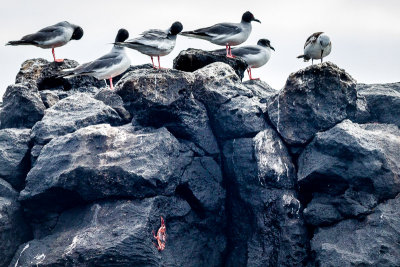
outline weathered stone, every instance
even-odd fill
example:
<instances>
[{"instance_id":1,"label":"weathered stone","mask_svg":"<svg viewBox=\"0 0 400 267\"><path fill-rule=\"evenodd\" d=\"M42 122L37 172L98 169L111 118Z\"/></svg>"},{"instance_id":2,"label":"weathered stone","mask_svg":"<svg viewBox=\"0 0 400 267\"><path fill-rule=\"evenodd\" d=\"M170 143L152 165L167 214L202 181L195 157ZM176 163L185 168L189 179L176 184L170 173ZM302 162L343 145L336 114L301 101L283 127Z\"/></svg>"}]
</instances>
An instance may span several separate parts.
<instances>
[{"instance_id":1,"label":"weathered stone","mask_svg":"<svg viewBox=\"0 0 400 267\"><path fill-rule=\"evenodd\" d=\"M154 198L139 200L102 201L66 211L59 218L54 228L48 236L30 241L22 245L11 263L12 267L17 264L21 266L34 265L57 266L194 266L221 266L226 243L219 221L214 220L218 215L208 219L198 217L187 202L181 198L160 196ZM167 238L165 250L160 253L152 243L157 241L153 238L152 231L156 231L160 226L160 215L165 219Z\"/></svg>"},{"instance_id":2,"label":"weathered stone","mask_svg":"<svg viewBox=\"0 0 400 267\"><path fill-rule=\"evenodd\" d=\"M51 107L55 104L60 100L59 96L54 92L50 90L43 90L45 91L40 91L40 94L42 101L46 108L50 108Z\"/></svg>"},{"instance_id":3,"label":"weathered stone","mask_svg":"<svg viewBox=\"0 0 400 267\"><path fill-rule=\"evenodd\" d=\"M35 125L32 130L32 137L36 144L45 144L53 138L67 134L89 125L108 123L115 125L121 124L122 120L116 111L102 102L94 99L86 94L80 93L79 94L75 94L60 101L50 108L46 110L45 115L42 120Z\"/></svg>"},{"instance_id":4,"label":"weathered stone","mask_svg":"<svg viewBox=\"0 0 400 267\"><path fill-rule=\"evenodd\" d=\"M42 58L30 59L22 63L20 70L16 77L16 84L23 84L31 88L35 88L39 90L54 89L65 90L69 90L73 88L81 88L93 86L98 87L104 86L104 81L100 81L93 77L87 76L80 76L66 79L60 77L61 70L73 68L79 65L76 61L72 60L66 59L62 63L54 62L50 62Z\"/></svg>"},{"instance_id":5,"label":"weathered stone","mask_svg":"<svg viewBox=\"0 0 400 267\"><path fill-rule=\"evenodd\" d=\"M21 190L25 180L25 177L30 168L29 153L30 133L30 129L2 129L0 132L0 178L5 180L12 185L15 189ZM0 197L2 196L0 193Z\"/></svg>"},{"instance_id":6,"label":"weathered stone","mask_svg":"<svg viewBox=\"0 0 400 267\"><path fill-rule=\"evenodd\" d=\"M268 114L271 121L285 141L292 145L302 145L307 143L314 137L317 132L329 129L355 112L357 96L356 89L356 82L350 75L330 62L326 62L321 64L313 65L290 75L285 86L273 99L268 108Z\"/></svg>"},{"instance_id":7,"label":"weathered stone","mask_svg":"<svg viewBox=\"0 0 400 267\"><path fill-rule=\"evenodd\" d=\"M132 117L128 111L124 108L124 104L121 97L118 95L113 91L109 89L103 89L94 96L95 99L101 101L107 105L108 105L118 112L119 115L124 121L129 122L132 118Z\"/></svg>"},{"instance_id":8,"label":"weathered stone","mask_svg":"<svg viewBox=\"0 0 400 267\"><path fill-rule=\"evenodd\" d=\"M32 237L28 226L23 217L22 209L17 201L18 193L4 180L0 179L0 266L7 266L11 260L19 245L27 241Z\"/></svg>"},{"instance_id":9,"label":"weathered stone","mask_svg":"<svg viewBox=\"0 0 400 267\"><path fill-rule=\"evenodd\" d=\"M247 63L243 59L239 58L228 58L224 55L221 55L217 53L195 49L190 48L181 52L174 60L173 65L174 69L190 72L193 72L215 62L222 62L228 64L232 68L233 68L240 79L243 79L244 75L244 72L247 68Z\"/></svg>"},{"instance_id":10,"label":"weathered stone","mask_svg":"<svg viewBox=\"0 0 400 267\"><path fill-rule=\"evenodd\" d=\"M9 85L3 97L3 107L0 114L1 128L31 128L37 121L41 120L44 114L45 107L43 103L37 90L32 90L24 86L20 85Z\"/></svg>"},{"instance_id":11,"label":"weathered stone","mask_svg":"<svg viewBox=\"0 0 400 267\"><path fill-rule=\"evenodd\" d=\"M400 131L395 125L375 124L356 124L346 120L326 132L318 133L314 139L306 148L299 158L298 180L300 187L300 192L308 199L313 198L311 204L315 205L319 203L330 206L335 209L345 218L356 217L370 213L378 201L395 197L400 191L400 182L398 178L400 174ZM319 224L332 223L332 221L323 219L325 215L318 210L313 212L306 209L305 213L315 217L322 216L316 220Z\"/></svg>"},{"instance_id":12,"label":"weathered stone","mask_svg":"<svg viewBox=\"0 0 400 267\"><path fill-rule=\"evenodd\" d=\"M315 256L315 264L319 266L400 266L400 261L400 196L379 205L374 209L373 213L369 215L362 221L352 219L343 221L333 226L319 229L315 234L311 242L312 251Z\"/></svg>"}]
</instances>

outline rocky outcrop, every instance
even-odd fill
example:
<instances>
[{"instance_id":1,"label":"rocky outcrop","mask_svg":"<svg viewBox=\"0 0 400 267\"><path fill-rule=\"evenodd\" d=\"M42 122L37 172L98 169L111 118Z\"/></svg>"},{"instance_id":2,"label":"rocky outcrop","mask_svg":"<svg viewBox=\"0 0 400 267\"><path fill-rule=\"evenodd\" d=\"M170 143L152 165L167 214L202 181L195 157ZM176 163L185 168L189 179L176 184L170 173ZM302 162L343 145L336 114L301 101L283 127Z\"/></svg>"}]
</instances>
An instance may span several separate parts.
<instances>
[{"instance_id":1,"label":"rocky outcrop","mask_svg":"<svg viewBox=\"0 0 400 267\"><path fill-rule=\"evenodd\" d=\"M220 62L225 63L229 65L233 68L240 79L243 79L244 75L244 72L247 68L247 63L243 59L239 58L228 58L224 55L214 52L210 51L210 52L191 48L180 52L178 56L174 59L173 66L174 69L180 70L188 72L192 72L202 68L208 65L216 62Z\"/></svg>"},{"instance_id":2,"label":"rocky outcrop","mask_svg":"<svg viewBox=\"0 0 400 267\"><path fill-rule=\"evenodd\" d=\"M307 143L314 137L317 132L327 130L348 117L355 112L357 96L356 87L356 81L343 70L329 62L311 66L290 75L285 86L274 98L268 107L268 114L271 121L285 141L292 145L302 145Z\"/></svg>"},{"instance_id":3,"label":"rocky outcrop","mask_svg":"<svg viewBox=\"0 0 400 267\"><path fill-rule=\"evenodd\" d=\"M397 107L398 88L397 84L375 85L359 85L346 72L330 62L311 66L290 75L285 87L278 92L262 81L240 81L245 67L240 60L214 56L209 52L188 50L182 53L174 62L190 72L178 70L154 70L150 65L132 66L123 74L114 79L115 90L108 89L105 83L88 77L58 78L59 70L76 66L77 62L52 63L39 59L25 61L17 78L17 84L9 87L14 97L4 98L4 109L9 115L1 117L0 149L0 266L142 266L397 266L400 253L398 221L399 205L400 135ZM152 232L160 228L160 215L165 219L167 238L165 250L157 250Z\"/></svg>"},{"instance_id":4,"label":"rocky outcrop","mask_svg":"<svg viewBox=\"0 0 400 267\"><path fill-rule=\"evenodd\" d=\"M41 99L40 95L38 91L21 85L10 85L3 96L3 107L0 114L1 128L31 128L36 122L41 120L44 114L45 107Z\"/></svg>"}]
</instances>

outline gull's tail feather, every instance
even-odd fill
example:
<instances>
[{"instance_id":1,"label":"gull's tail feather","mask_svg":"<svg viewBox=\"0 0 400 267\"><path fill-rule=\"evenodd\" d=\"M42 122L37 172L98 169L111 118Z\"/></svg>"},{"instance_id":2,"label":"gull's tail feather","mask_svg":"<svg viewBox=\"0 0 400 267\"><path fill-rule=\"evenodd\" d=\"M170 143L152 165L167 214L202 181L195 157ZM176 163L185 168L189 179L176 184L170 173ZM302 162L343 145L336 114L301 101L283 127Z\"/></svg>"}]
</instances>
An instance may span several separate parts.
<instances>
[{"instance_id":1,"label":"gull's tail feather","mask_svg":"<svg viewBox=\"0 0 400 267\"><path fill-rule=\"evenodd\" d=\"M306 55L301 55L296 58L303 58L304 60L304 62L308 62L310 59L310 57Z\"/></svg>"},{"instance_id":2,"label":"gull's tail feather","mask_svg":"<svg viewBox=\"0 0 400 267\"><path fill-rule=\"evenodd\" d=\"M8 45L14 46L21 45L30 45L34 44L34 43L30 41L21 40L18 40L14 41L10 41L7 43L5 44Z\"/></svg>"}]
</instances>

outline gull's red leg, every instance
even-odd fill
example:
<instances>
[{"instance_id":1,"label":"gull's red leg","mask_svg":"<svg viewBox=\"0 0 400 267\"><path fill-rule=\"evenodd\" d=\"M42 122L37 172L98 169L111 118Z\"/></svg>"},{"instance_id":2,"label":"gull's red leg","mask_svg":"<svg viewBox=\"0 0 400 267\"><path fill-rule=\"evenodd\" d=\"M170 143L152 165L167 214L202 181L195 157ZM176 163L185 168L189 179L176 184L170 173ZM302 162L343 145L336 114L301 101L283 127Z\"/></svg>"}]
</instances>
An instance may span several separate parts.
<instances>
[{"instance_id":1,"label":"gull's red leg","mask_svg":"<svg viewBox=\"0 0 400 267\"><path fill-rule=\"evenodd\" d=\"M158 56L158 61L159 69L163 69L160 65L160 56Z\"/></svg>"},{"instance_id":2,"label":"gull's red leg","mask_svg":"<svg viewBox=\"0 0 400 267\"><path fill-rule=\"evenodd\" d=\"M249 76L250 80L258 80L261 78L253 78L252 75L251 68L249 68L249 73L250 75Z\"/></svg>"},{"instance_id":3,"label":"gull's red leg","mask_svg":"<svg viewBox=\"0 0 400 267\"><path fill-rule=\"evenodd\" d=\"M157 69L155 65L154 64L152 55L151 58L152 64L154 69Z\"/></svg>"},{"instance_id":4,"label":"gull's red leg","mask_svg":"<svg viewBox=\"0 0 400 267\"><path fill-rule=\"evenodd\" d=\"M235 56L233 56L231 50L231 46L230 45L226 46L228 47L227 53L227 57L230 58L235 58ZM229 54L228 52L229 50Z\"/></svg>"},{"instance_id":5,"label":"gull's red leg","mask_svg":"<svg viewBox=\"0 0 400 267\"><path fill-rule=\"evenodd\" d=\"M229 48L227 44L226 47L226 57L229 57Z\"/></svg>"},{"instance_id":6,"label":"gull's red leg","mask_svg":"<svg viewBox=\"0 0 400 267\"><path fill-rule=\"evenodd\" d=\"M110 89L113 90L114 89L112 79L113 78L109 78L110 85Z\"/></svg>"},{"instance_id":7,"label":"gull's red leg","mask_svg":"<svg viewBox=\"0 0 400 267\"><path fill-rule=\"evenodd\" d=\"M65 60L61 59L56 59L55 55L55 51L53 47L52 50L52 52L54 61L57 62L62 62Z\"/></svg>"}]
</instances>

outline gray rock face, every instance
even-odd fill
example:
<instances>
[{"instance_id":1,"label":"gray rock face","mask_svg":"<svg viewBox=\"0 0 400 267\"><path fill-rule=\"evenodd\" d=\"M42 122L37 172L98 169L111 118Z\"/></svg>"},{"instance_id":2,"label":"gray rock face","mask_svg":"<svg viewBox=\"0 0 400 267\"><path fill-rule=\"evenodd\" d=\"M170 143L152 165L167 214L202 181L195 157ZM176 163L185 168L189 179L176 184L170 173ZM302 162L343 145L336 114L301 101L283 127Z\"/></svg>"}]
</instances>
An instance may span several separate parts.
<instances>
[{"instance_id":1,"label":"gray rock face","mask_svg":"<svg viewBox=\"0 0 400 267\"><path fill-rule=\"evenodd\" d=\"M45 107L43 103L37 90L32 90L27 87L19 85L9 85L3 97L3 107L0 114L1 125L0 126L2 128L30 128L38 121L43 117L44 113Z\"/></svg>"},{"instance_id":2,"label":"gray rock face","mask_svg":"<svg viewBox=\"0 0 400 267\"><path fill-rule=\"evenodd\" d=\"M357 84L357 90L359 95L360 101L364 101L365 106L358 107L358 114L365 110L361 116L355 116L352 120L359 123L365 123L372 122L394 124L400 127L400 83L393 83L391 84L373 84L369 85L365 84Z\"/></svg>"},{"instance_id":3,"label":"gray rock face","mask_svg":"<svg viewBox=\"0 0 400 267\"><path fill-rule=\"evenodd\" d=\"M134 117L134 122L144 126L165 127L172 133L179 138L189 140L193 142L208 153L213 154L219 153L218 145L212 132L205 107L198 101L192 97L192 92L195 85L195 78L193 74L172 70L139 69L128 73L120 80L118 88L116 91L121 97L124 102L126 107Z\"/></svg>"},{"instance_id":4,"label":"gray rock face","mask_svg":"<svg viewBox=\"0 0 400 267\"><path fill-rule=\"evenodd\" d=\"M29 240L31 236L28 225L24 220L22 210L17 200L18 194L6 181L0 179L0 266L7 266L11 260L19 245Z\"/></svg>"},{"instance_id":5,"label":"gray rock face","mask_svg":"<svg viewBox=\"0 0 400 267\"><path fill-rule=\"evenodd\" d=\"M119 115L124 121L129 122L132 118L129 112L124 108L124 104L120 96L118 95L113 91L109 89L103 89L94 96L95 99L101 101L107 105L108 105L118 112Z\"/></svg>"},{"instance_id":6,"label":"gray rock face","mask_svg":"<svg viewBox=\"0 0 400 267\"><path fill-rule=\"evenodd\" d=\"M46 108L50 108L51 107L55 104L60 100L59 95L54 92L53 92L50 90L43 90L45 91L40 91L40 94L42 101Z\"/></svg>"},{"instance_id":7,"label":"gray rock face","mask_svg":"<svg viewBox=\"0 0 400 267\"><path fill-rule=\"evenodd\" d=\"M400 131L396 126L381 124L356 124L346 120L326 132L318 133L315 138L306 148L299 159L298 179L301 193L309 197L313 196L310 206L305 211L306 218L312 218L309 224L328 224L343 218L355 217L369 213L378 201L395 197L400 191L399 171L400 167ZM337 215L328 215L321 212L321 205L329 206L330 213ZM330 220L324 216L331 216Z\"/></svg>"},{"instance_id":8,"label":"gray rock face","mask_svg":"<svg viewBox=\"0 0 400 267\"><path fill-rule=\"evenodd\" d=\"M238 76L243 79L244 75L244 71L247 69L247 65L245 61L240 58L236 58L234 59L228 58L224 55L219 54L214 52L210 52L191 48L180 52L180 54L174 59L173 66L174 69L190 72L193 72L215 62L222 62L227 64L231 66L235 71Z\"/></svg>"},{"instance_id":9,"label":"gray rock face","mask_svg":"<svg viewBox=\"0 0 400 267\"><path fill-rule=\"evenodd\" d=\"M36 59L30 59L23 62L19 71L16 77L16 84L23 84L31 88L35 88L39 90L53 89L64 90L69 90L73 88L81 88L93 86L98 87L104 86L104 81L100 81L92 77L86 76L82 76L66 79L58 78L61 70L66 69L73 68L79 65L76 61L67 59L65 59L63 63L51 62L41 58Z\"/></svg>"},{"instance_id":10,"label":"gray rock face","mask_svg":"<svg viewBox=\"0 0 400 267\"><path fill-rule=\"evenodd\" d=\"M300 211L301 206L294 190L295 169L289 158L288 152L274 130L268 129L251 138L234 139L225 142L223 149L224 171L228 186L227 190L231 193L227 197L227 211L229 215L228 220L232 223L228 224L228 253L227 266L301 266L307 259L307 234Z\"/></svg>"},{"instance_id":11,"label":"gray rock face","mask_svg":"<svg viewBox=\"0 0 400 267\"><path fill-rule=\"evenodd\" d=\"M190 205L181 198L160 196L153 198L138 200L103 201L67 211L60 216L54 228L48 236L30 241L22 245L11 263L13 267L17 262L19 266L66 266L200 266L220 266L223 252L225 248L225 239L218 224L212 219L199 218L191 209ZM152 233L160 227L160 215L165 219L167 234L167 241L165 251L159 252L153 244L154 240Z\"/></svg>"},{"instance_id":12,"label":"gray rock face","mask_svg":"<svg viewBox=\"0 0 400 267\"><path fill-rule=\"evenodd\" d=\"M268 114L271 121L285 141L292 145L303 145L312 139L317 132L329 129L355 112L356 106L357 95L355 87L356 83L354 79L343 70L330 62L326 62L321 64L311 66L290 75L285 86L273 99L268 108Z\"/></svg>"},{"instance_id":13,"label":"gray rock face","mask_svg":"<svg viewBox=\"0 0 400 267\"><path fill-rule=\"evenodd\" d=\"M352 219L343 221L333 226L319 229L312 240L311 244L312 248L316 255L316 264L322 266L400 266L400 212L399 208L400 202L400 195L395 198L379 205L375 208L373 213L369 215L362 221Z\"/></svg>"},{"instance_id":14,"label":"gray rock face","mask_svg":"<svg viewBox=\"0 0 400 267\"><path fill-rule=\"evenodd\" d=\"M50 108L46 110L45 114L42 120L35 125L32 130L32 137L36 144L44 144L48 142L53 138L67 134L89 125L108 123L115 125L122 123L122 120L116 111L102 102L92 98L86 94L81 93L73 95L62 100Z\"/></svg>"},{"instance_id":15,"label":"gray rock face","mask_svg":"<svg viewBox=\"0 0 400 267\"><path fill-rule=\"evenodd\" d=\"M30 129L2 129L0 132L0 179L4 179L9 183L15 188L20 190L24 183L25 177L30 168L29 155ZM2 196L0 193L0 197Z\"/></svg>"}]
</instances>

